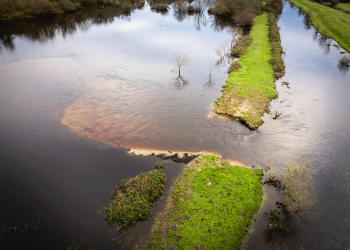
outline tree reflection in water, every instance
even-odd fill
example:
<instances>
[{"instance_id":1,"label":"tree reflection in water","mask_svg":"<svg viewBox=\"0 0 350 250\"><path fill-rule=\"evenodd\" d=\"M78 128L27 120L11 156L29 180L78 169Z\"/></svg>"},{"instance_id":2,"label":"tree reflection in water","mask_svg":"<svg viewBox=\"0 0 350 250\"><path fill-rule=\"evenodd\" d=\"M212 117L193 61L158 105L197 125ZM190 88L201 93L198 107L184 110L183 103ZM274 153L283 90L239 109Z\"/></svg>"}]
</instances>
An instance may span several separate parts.
<instances>
[{"instance_id":1,"label":"tree reflection in water","mask_svg":"<svg viewBox=\"0 0 350 250\"><path fill-rule=\"evenodd\" d=\"M171 83L171 84L175 89L180 91L186 87L189 83L187 79L184 77L180 75L178 77L174 78L172 82Z\"/></svg>"},{"instance_id":2,"label":"tree reflection in water","mask_svg":"<svg viewBox=\"0 0 350 250\"><path fill-rule=\"evenodd\" d=\"M54 39L57 35L61 35L64 37L71 35L78 31L78 28L85 31L89 29L94 25L105 25L111 23L113 23L115 18L127 21L131 21L130 19L131 13L122 13L118 10L113 8L107 8L100 10L96 7L90 7L83 11L77 11L64 13L63 15L59 15L41 18L37 18L32 20L26 20L26 22L0 21L0 46L12 51L15 49L14 40L17 37L23 37L32 41L43 43Z\"/></svg>"}]
</instances>

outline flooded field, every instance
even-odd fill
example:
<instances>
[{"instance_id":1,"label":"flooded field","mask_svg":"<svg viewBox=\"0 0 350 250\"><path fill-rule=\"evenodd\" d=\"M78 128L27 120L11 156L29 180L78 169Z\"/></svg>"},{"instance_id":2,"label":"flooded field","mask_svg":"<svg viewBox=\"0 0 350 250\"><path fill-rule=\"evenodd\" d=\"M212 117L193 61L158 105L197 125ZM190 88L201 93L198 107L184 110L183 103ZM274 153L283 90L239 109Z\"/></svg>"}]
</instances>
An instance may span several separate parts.
<instances>
[{"instance_id":1,"label":"flooded field","mask_svg":"<svg viewBox=\"0 0 350 250\"><path fill-rule=\"evenodd\" d=\"M109 193L120 180L151 169L157 158L129 155L124 148L152 149L191 152L206 151L218 153L228 159L276 173L290 161L308 159L315 174L315 187L318 203L310 220L292 222L290 235L283 240L302 243L312 249L346 249L350 247L349 209L350 205L350 177L349 173L350 151L349 111L350 73L336 64L344 51L332 40L323 38L317 34L303 13L285 2L283 12L278 22L285 54L286 76L275 83L280 97L271 102L271 113L264 116L265 124L253 132L237 121L208 117L213 103L220 94L221 87L227 76L228 62L222 62L211 72L206 62L209 58L220 59L216 52L223 42L231 39L227 31L235 24L206 14L182 15L171 9L166 13L151 12L149 5L126 16L111 10L88 9L55 17L35 20L24 23L0 22L0 186L2 201L0 223L23 227L39 215L41 220L37 229L32 226L28 233L6 233L0 241L0 249L14 248L65 249L71 242L84 240L84 249L120 249L112 233L98 212L108 201ZM128 250L137 245L142 248L154 220L149 220L127 233L122 240ZM253 232L248 238L244 248L251 249L266 242L265 219L260 215ZM181 173L183 164L167 161L167 184L164 197L155 209L155 213L163 209L172 181ZM182 79L178 78L175 65L168 61L177 50L189 55L190 63L181 68ZM277 195L266 187L267 198L262 210L272 207ZM276 120L272 119L276 111L283 114ZM289 87L282 85L283 80L289 82Z\"/></svg>"}]
</instances>

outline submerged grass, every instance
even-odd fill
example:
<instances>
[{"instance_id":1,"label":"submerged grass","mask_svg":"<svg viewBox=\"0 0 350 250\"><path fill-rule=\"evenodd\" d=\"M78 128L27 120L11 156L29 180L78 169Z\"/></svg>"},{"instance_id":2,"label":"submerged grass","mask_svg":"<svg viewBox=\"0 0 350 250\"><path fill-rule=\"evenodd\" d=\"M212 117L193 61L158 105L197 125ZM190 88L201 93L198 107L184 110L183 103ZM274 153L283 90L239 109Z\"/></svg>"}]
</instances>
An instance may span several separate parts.
<instances>
[{"instance_id":1,"label":"submerged grass","mask_svg":"<svg viewBox=\"0 0 350 250\"><path fill-rule=\"evenodd\" d=\"M155 170L143 173L135 177L129 178L120 182L119 186L117 186L111 195L111 199L108 205L100 212L105 216L105 220L108 224L108 226L113 226L113 224L118 223L118 234L122 233L137 225L138 221L149 219L151 216L151 210L157 200L163 192L166 177L162 170L165 167L161 164L157 163L155 166Z\"/></svg>"},{"instance_id":2,"label":"submerged grass","mask_svg":"<svg viewBox=\"0 0 350 250\"><path fill-rule=\"evenodd\" d=\"M242 67L236 69L230 73L228 78L223 86L222 95L215 103L214 107L214 111L221 115L226 115L234 118L238 118L246 124L250 129L257 129L263 122L261 117L265 111L270 100L277 97L274 80L284 75L284 70L285 66L281 57L282 49L280 45L279 33L275 18L273 14L264 13L254 19L255 24L252 28L250 35L252 37L252 41L240 58L239 62Z\"/></svg>"},{"instance_id":3,"label":"submerged grass","mask_svg":"<svg viewBox=\"0 0 350 250\"><path fill-rule=\"evenodd\" d=\"M194 160L188 164L183 176L179 177L172 192L166 215L158 218L148 242L146 249L238 249L241 244L241 240L245 237L247 231L247 227L251 224L253 217L260 207L263 195L262 188L262 170L253 170L246 168L230 165L214 155L205 155Z\"/></svg>"},{"instance_id":4,"label":"submerged grass","mask_svg":"<svg viewBox=\"0 0 350 250\"><path fill-rule=\"evenodd\" d=\"M317 30L321 34L326 37L330 37L337 41L339 44L341 46L349 52L350 52L350 15L317 3L306 0L290 0L291 3L300 8L306 13L310 14L310 19L313 25Z\"/></svg>"}]
</instances>

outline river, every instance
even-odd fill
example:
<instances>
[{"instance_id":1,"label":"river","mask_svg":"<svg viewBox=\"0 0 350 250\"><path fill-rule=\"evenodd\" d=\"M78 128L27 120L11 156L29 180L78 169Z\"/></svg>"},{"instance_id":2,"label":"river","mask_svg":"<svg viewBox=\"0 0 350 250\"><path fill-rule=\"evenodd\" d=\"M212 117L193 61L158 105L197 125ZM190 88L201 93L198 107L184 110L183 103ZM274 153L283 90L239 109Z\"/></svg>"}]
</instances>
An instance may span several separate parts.
<instances>
[{"instance_id":1,"label":"river","mask_svg":"<svg viewBox=\"0 0 350 250\"><path fill-rule=\"evenodd\" d=\"M194 152L205 151L220 153L224 157L277 174L290 161L307 159L315 173L314 183L318 202L314 213L309 220L292 222L293 234L284 239L301 242L310 248L325 249L345 249L350 247L349 209L350 205L350 173L348 169L350 160L349 105L350 73L336 67L342 51L333 40L322 39L299 10L285 2L282 14L278 21L285 54L286 75L275 84L280 97L270 103L271 114L264 114L264 125L254 132L237 121L207 117L226 77L227 63L222 63L210 71L205 62L209 58L219 59L215 50L231 37L227 31L233 24L206 14L184 15L171 10L167 13L152 12L148 5L127 15L111 10L93 8L49 18L43 18L25 23L0 23L0 186L2 201L0 223L16 225L23 228L27 220L39 215L42 221L36 230L33 222L28 234L6 233L0 243L0 248L8 249L11 244L16 249L65 249L73 241L79 241L83 236L85 249L116 249L119 245L111 239L113 235L97 212L108 202L109 193L120 180L151 169L157 158L129 155L124 148L136 148ZM136 245L143 246L153 220L149 220L127 233L122 240L127 249L132 249ZM266 221L260 216L244 247L250 248L263 244L266 239L264 232ZM166 173L168 177L165 196L156 207L154 213L162 210L172 182L181 172L182 164L167 161ZM181 68L182 82L177 78L176 67L168 61L176 51L187 53L191 62ZM268 195L262 210L272 207L277 194L265 188ZM271 119L276 111L283 114L276 120ZM289 81L289 88L282 86L281 81Z\"/></svg>"}]
</instances>

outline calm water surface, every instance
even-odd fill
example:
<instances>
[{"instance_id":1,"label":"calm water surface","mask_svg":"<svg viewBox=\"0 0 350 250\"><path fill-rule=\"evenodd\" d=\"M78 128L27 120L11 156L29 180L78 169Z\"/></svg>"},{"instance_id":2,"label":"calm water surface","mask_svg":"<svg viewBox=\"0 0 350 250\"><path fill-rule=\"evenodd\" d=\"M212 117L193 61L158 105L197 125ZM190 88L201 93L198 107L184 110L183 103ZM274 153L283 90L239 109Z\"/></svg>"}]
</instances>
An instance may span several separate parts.
<instances>
[{"instance_id":1,"label":"calm water surface","mask_svg":"<svg viewBox=\"0 0 350 250\"><path fill-rule=\"evenodd\" d=\"M350 247L349 209L350 205L350 179L349 164L350 153L349 108L350 73L337 68L337 60L342 56L336 42L322 39L309 24L301 12L286 3L279 21L282 43L285 50L286 76L275 83L280 97L271 103L271 114L264 116L265 124L256 132L251 131L238 122L228 120L207 118L225 80L228 64L221 64L213 69L210 81L206 58L219 59L215 52L222 42L230 39L227 30L231 24L206 15L180 15L172 10L165 14L150 12L149 5L126 16L107 10L92 9L49 19L38 20L23 24L1 23L0 81L0 179L2 203L0 222L21 225L38 214L42 220L38 230L32 230L24 236L20 234L6 234L0 242L0 249L13 245L17 249L63 249L75 238L84 237L86 247L97 249L116 249L117 243L110 239L113 235L97 212L108 200L108 194L120 180L151 169L156 159L152 157L129 156L120 146L125 147L191 151L204 151L219 152L225 157L264 169L277 173L291 160L308 159L315 172L315 190L319 201L311 220L293 222L293 235L285 240L301 241L311 249L346 249ZM134 229L123 238L124 242L131 242L127 247L142 246L153 221L149 220ZM264 243L266 222L260 215L245 247L250 248ZM172 52L186 52L190 58L190 64L182 67L181 74L187 81L179 83L174 65L169 62ZM166 171L168 177L167 193L172 180L180 174L183 165L169 162ZM278 195L266 188L269 195L263 208L270 208ZM165 206L165 197L154 210L159 212ZM271 119L276 111L283 113L278 120ZM281 81L288 81L290 88L281 85Z\"/></svg>"}]
</instances>

